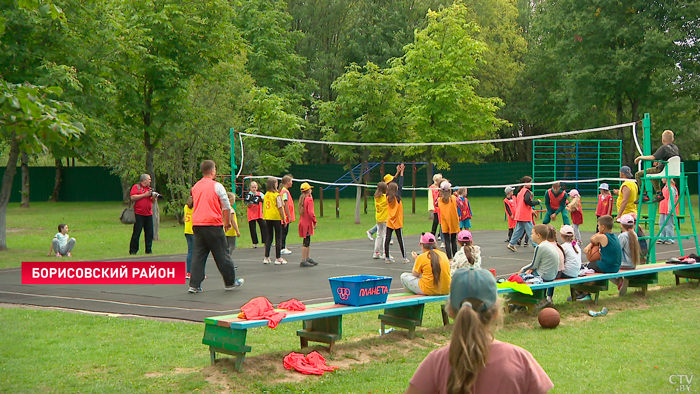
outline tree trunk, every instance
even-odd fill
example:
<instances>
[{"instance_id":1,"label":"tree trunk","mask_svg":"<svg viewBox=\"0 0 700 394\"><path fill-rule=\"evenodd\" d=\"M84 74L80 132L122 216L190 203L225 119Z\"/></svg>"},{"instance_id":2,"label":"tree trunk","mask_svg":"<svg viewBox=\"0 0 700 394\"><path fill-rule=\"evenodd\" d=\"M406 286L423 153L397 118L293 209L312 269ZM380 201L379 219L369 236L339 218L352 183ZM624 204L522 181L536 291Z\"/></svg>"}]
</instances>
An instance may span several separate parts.
<instances>
[{"instance_id":1,"label":"tree trunk","mask_svg":"<svg viewBox=\"0 0 700 394\"><path fill-rule=\"evenodd\" d=\"M147 151L146 160L146 172L151 175L152 180L151 187L152 188L157 191L157 186L154 168L154 154L155 146L151 142L151 138L149 132L145 130L144 134L145 138L145 146ZM153 240L158 241L159 239L159 232L160 216L158 202L156 198L153 205Z\"/></svg>"},{"instance_id":2,"label":"tree trunk","mask_svg":"<svg viewBox=\"0 0 700 394\"><path fill-rule=\"evenodd\" d=\"M21 183L22 187L21 192L21 199L20 208L29 208L30 192L29 165L28 167L29 161L28 155L26 152L22 152L21 157L21 176L22 180Z\"/></svg>"},{"instance_id":3,"label":"tree trunk","mask_svg":"<svg viewBox=\"0 0 700 394\"><path fill-rule=\"evenodd\" d=\"M124 177L120 177L121 184L122 188L122 194L123 196L122 200L125 205L129 204L130 202L130 193L131 185L130 180Z\"/></svg>"},{"instance_id":4,"label":"tree trunk","mask_svg":"<svg viewBox=\"0 0 700 394\"><path fill-rule=\"evenodd\" d=\"M12 183L16 170L17 163L19 155L19 143L16 138L16 134L12 133L10 144L10 149L7 166L3 176L0 191L0 251L7 250L6 235L6 215L12 187Z\"/></svg>"},{"instance_id":5,"label":"tree trunk","mask_svg":"<svg viewBox=\"0 0 700 394\"><path fill-rule=\"evenodd\" d=\"M52 195L49 201L54 202L58 202L62 179L63 164L60 158L55 158L55 183Z\"/></svg>"}]
</instances>

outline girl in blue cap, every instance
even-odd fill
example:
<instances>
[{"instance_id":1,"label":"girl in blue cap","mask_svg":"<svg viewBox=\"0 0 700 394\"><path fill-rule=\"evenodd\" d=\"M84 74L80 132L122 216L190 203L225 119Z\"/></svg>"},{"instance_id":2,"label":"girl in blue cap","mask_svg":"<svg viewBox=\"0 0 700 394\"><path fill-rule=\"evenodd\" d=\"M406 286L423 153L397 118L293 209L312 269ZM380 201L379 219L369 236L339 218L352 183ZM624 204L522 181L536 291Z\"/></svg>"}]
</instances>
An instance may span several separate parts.
<instances>
[{"instance_id":1,"label":"girl in blue cap","mask_svg":"<svg viewBox=\"0 0 700 394\"><path fill-rule=\"evenodd\" d=\"M405 394L455 393L492 394L545 393L553 388L553 384L546 373L530 353L521 347L495 340L494 335L495 327L498 323L501 306L497 296L496 281L491 273L482 269L463 268L456 271L452 278L448 312L455 320L451 341L449 345L431 352L422 362L411 379Z\"/></svg>"}]
</instances>

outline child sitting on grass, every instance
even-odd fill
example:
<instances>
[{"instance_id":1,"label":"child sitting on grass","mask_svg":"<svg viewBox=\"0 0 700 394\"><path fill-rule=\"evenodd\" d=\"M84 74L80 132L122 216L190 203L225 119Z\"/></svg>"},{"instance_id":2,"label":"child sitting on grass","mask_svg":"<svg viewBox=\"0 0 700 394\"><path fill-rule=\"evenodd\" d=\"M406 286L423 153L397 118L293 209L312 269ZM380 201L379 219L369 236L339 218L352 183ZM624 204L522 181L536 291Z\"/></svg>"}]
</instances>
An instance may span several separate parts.
<instances>
[{"instance_id":1,"label":"child sitting on grass","mask_svg":"<svg viewBox=\"0 0 700 394\"><path fill-rule=\"evenodd\" d=\"M46 256L50 256L55 250L56 255L55 256L59 258L65 256L72 257L71 252L76 243L76 239L68 235L68 226L65 224L58 224L58 233L55 234L50 251Z\"/></svg>"},{"instance_id":2,"label":"child sitting on grass","mask_svg":"<svg viewBox=\"0 0 700 394\"><path fill-rule=\"evenodd\" d=\"M453 258L450 264L451 273L453 274L457 269L464 268L481 268L481 251L479 246L473 244L471 231L463 230L457 234L457 241L460 246L460 248Z\"/></svg>"}]
</instances>

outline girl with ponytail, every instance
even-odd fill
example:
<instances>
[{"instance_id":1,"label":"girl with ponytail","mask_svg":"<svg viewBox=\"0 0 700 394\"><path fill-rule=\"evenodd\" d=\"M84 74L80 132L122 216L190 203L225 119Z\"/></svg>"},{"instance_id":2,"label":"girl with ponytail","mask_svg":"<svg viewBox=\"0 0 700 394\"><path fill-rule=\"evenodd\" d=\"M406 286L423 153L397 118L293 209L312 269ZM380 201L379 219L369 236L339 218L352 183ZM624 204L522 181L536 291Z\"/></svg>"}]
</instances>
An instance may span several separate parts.
<instances>
[{"instance_id":1,"label":"girl with ponytail","mask_svg":"<svg viewBox=\"0 0 700 394\"><path fill-rule=\"evenodd\" d=\"M454 319L453 333L450 344L429 354L420 365L413 376L405 394L445 393L450 394L472 394L493 393L498 394L545 393L551 389L553 385L547 374L529 352L517 346L494 339L494 331L500 319L501 304L497 296L496 280L491 273L483 269L463 268L455 271L451 284L448 312Z\"/></svg>"},{"instance_id":2,"label":"girl with ponytail","mask_svg":"<svg viewBox=\"0 0 700 394\"><path fill-rule=\"evenodd\" d=\"M449 261L445 253L440 250L436 247L436 240L434 235L430 233L425 233L421 236L420 243L423 251L420 255L413 251L411 256L415 259L415 263L411 273L407 272L401 275L401 281L403 286L406 290L415 294L430 295L445 295L449 293L451 280Z\"/></svg>"}]
</instances>

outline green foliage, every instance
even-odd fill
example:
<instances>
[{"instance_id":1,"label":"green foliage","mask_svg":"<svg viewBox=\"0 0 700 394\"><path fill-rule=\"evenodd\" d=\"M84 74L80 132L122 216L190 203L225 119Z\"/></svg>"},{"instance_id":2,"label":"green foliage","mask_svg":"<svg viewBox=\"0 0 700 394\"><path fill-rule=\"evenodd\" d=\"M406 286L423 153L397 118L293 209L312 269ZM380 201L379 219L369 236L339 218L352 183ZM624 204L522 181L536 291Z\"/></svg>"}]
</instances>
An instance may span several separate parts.
<instances>
[{"instance_id":1,"label":"green foliage","mask_svg":"<svg viewBox=\"0 0 700 394\"><path fill-rule=\"evenodd\" d=\"M506 122L495 115L502 102L499 98L486 98L478 96L475 91L479 81L473 76L486 48L485 44L471 37L479 29L470 19L468 9L462 4L456 4L439 12L430 11L427 16L428 24L426 28L416 32L415 42L405 47L405 56L393 62L393 67L404 82L407 107L406 112L415 141L424 142L451 141L462 141L468 139L485 139L493 137L497 129ZM495 148L490 144L411 148L407 153L423 156L424 154L440 168L447 168L450 161L463 162L467 161L478 162L482 156L493 152Z\"/></svg>"},{"instance_id":2,"label":"green foliage","mask_svg":"<svg viewBox=\"0 0 700 394\"><path fill-rule=\"evenodd\" d=\"M337 93L334 101L318 102L320 122L323 126L324 140L333 141L376 142L399 142L407 139L403 110L402 83L391 70L383 70L373 63L369 63L363 68L353 64L347 71L331 85ZM354 163L371 159L383 159L389 150L384 147L357 147L333 145L331 151L342 163Z\"/></svg>"},{"instance_id":3,"label":"green foliage","mask_svg":"<svg viewBox=\"0 0 700 394\"><path fill-rule=\"evenodd\" d=\"M84 131L83 124L71 122L67 113L72 107L70 103L62 102L52 98L62 94L62 89L54 87L35 86L27 83L23 84L12 84L0 79L0 137L5 140L12 139L16 140L21 152L33 153L40 152L47 144L79 137Z\"/></svg>"}]
</instances>

